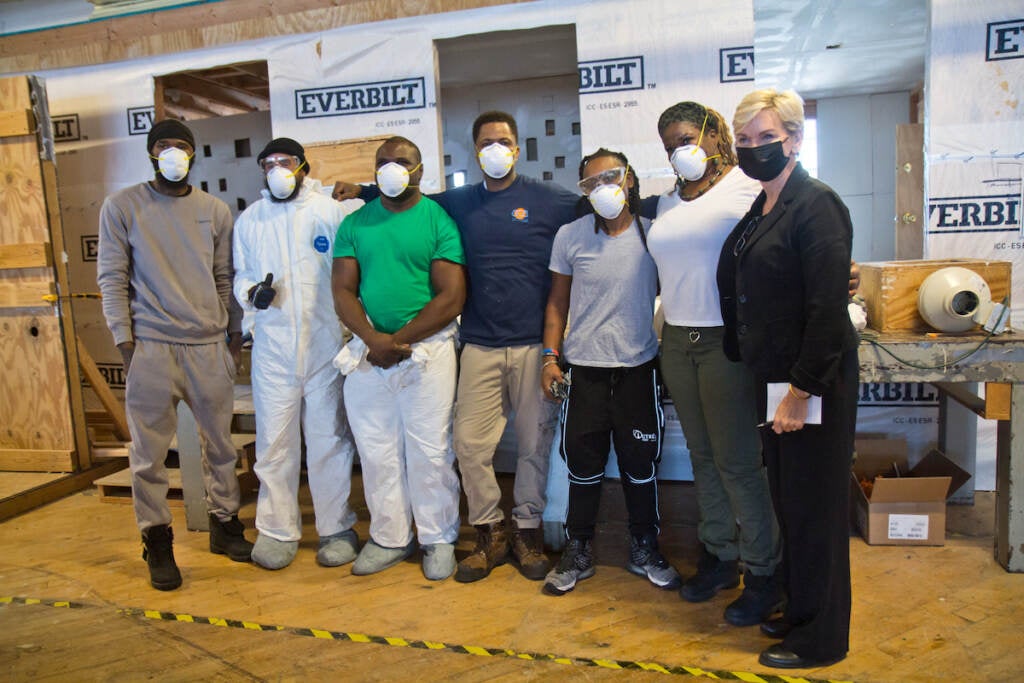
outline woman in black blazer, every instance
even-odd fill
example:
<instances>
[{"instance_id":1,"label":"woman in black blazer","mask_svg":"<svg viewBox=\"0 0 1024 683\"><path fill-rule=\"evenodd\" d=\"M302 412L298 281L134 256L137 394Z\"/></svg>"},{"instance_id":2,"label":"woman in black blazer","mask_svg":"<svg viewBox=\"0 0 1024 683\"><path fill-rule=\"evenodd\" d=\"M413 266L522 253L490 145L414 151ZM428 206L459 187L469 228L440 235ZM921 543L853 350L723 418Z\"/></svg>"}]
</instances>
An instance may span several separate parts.
<instances>
[{"instance_id":1,"label":"woman in black blazer","mask_svg":"<svg viewBox=\"0 0 1024 683\"><path fill-rule=\"evenodd\" d=\"M769 89L752 92L741 101L733 120L739 166L745 173L761 182L763 191L723 245L717 274L726 333L724 345L727 355L750 366L759 382L762 445L783 543L781 578L788 600L783 616L762 623L763 633L783 640L762 652L759 661L768 667L795 668L822 666L844 659L848 648L850 602L848 503L858 384L857 337L847 312L852 233L849 211L833 190L809 176L796 160L803 140L803 100L794 92ZM778 382L785 394L772 414L766 414L765 387ZM806 424L810 396L821 397L821 424Z\"/></svg>"}]
</instances>

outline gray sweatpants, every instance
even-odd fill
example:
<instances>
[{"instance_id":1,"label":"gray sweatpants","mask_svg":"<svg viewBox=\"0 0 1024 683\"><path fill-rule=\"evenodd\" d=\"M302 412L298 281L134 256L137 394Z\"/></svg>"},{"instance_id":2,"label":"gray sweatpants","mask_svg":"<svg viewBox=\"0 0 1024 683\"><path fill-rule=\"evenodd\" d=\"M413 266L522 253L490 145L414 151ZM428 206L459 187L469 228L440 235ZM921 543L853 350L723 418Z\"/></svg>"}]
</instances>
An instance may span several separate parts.
<instances>
[{"instance_id":1,"label":"gray sweatpants","mask_svg":"<svg viewBox=\"0 0 1024 683\"><path fill-rule=\"evenodd\" d=\"M202 466L208 510L220 520L227 520L239 510L240 493L236 470L237 454L229 435L233 409L234 364L225 342L206 344L174 344L138 339L126 381L126 408L131 440L129 456L135 514L140 531L156 525L170 524L172 517L167 503L168 479L165 463L167 452L176 431L178 402L183 399L193 412L205 444Z\"/></svg>"}]
</instances>

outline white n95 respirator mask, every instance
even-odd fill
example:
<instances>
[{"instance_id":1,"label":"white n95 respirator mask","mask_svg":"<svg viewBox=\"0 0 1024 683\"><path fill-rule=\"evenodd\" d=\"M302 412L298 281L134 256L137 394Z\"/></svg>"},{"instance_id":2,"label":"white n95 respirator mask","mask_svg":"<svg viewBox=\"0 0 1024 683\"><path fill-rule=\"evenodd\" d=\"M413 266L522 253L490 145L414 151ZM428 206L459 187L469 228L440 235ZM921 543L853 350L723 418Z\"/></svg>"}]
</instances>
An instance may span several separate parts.
<instances>
[{"instance_id":1,"label":"white n95 respirator mask","mask_svg":"<svg viewBox=\"0 0 1024 683\"><path fill-rule=\"evenodd\" d=\"M596 213L605 219L610 220L614 219L620 215L626 202L626 195L620 185L601 185L589 194L588 198Z\"/></svg>"},{"instance_id":2,"label":"white n95 respirator mask","mask_svg":"<svg viewBox=\"0 0 1024 683\"><path fill-rule=\"evenodd\" d=\"M670 158L670 162L676 174L687 181L696 181L703 177L706 170L708 158L703 149L699 145L690 144L675 149Z\"/></svg>"},{"instance_id":3,"label":"white n95 respirator mask","mask_svg":"<svg viewBox=\"0 0 1024 683\"><path fill-rule=\"evenodd\" d=\"M402 194L409 185L410 177L411 172L401 165L395 162L390 162L377 169L376 174L377 185L382 193L388 197L393 198ZM419 168L419 164L411 170L413 172Z\"/></svg>"},{"instance_id":4,"label":"white n95 respirator mask","mask_svg":"<svg viewBox=\"0 0 1024 683\"><path fill-rule=\"evenodd\" d=\"M272 195L278 199L285 199L291 195L294 191L296 186L296 181L295 172L286 169L280 166L274 166L266 175L267 185Z\"/></svg>"},{"instance_id":5,"label":"white n95 respirator mask","mask_svg":"<svg viewBox=\"0 0 1024 683\"><path fill-rule=\"evenodd\" d=\"M179 182L187 176L189 169L189 162L191 157L184 151L178 148L172 147L162 151L157 158L159 172L165 179L171 182Z\"/></svg>"},{"instance_id":6,"label":"white n95 respirator mask","mask_svg":"<svg viewBox=\"0 0 1024 683\"><path fill-rule=\"evenodd\" d=\"M510 148L499 143L493 143L480 150L478 157L480 165L485 174L493 179L501 179L508 175L514 166L515 160L514 154Z\"/></svg>"}]
</instances>

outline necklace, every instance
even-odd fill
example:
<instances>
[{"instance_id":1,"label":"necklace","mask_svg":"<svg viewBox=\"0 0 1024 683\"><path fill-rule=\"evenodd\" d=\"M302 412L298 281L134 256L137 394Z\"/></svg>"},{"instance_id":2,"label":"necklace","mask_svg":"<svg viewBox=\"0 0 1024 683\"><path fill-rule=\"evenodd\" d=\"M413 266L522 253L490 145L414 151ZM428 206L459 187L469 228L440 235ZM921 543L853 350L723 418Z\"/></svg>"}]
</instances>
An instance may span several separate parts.
<instances>
[{"instance_id":1,"label":"necklace","mask_svg":"<svg viewBox=\"0 0 1024 683\"><path fill-rule=\"evenodd\" d=\"M683 190L686 186L686 184L682 185L679 190L679 196L684 201L692 201L698 198L707 192L717 181L723 174L725 166L718 166L716 173L709 178L706 185L701 189L691 196L683 196Z\"/></svg>"}]
</instances>

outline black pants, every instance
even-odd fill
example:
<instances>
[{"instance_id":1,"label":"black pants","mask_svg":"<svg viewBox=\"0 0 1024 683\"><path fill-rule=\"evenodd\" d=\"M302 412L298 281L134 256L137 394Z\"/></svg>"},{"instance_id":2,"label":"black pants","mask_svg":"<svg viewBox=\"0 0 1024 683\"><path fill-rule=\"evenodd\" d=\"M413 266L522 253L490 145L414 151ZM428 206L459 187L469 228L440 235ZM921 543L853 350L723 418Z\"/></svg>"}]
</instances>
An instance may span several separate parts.
<instances>
[{"instance_id":1,"label":"black pants","mask_svg":"<svg viewBox=\"0 0 1024 683\"><path fill-rule=\"evenodd\" d=\"M615 446L629 520L630 534L657 536L659 519L657 503L656 470L661 454L664 425L655 359L635 368L603 368L572 366L569 371L571 386L568 399L564 402L560 451L569 471L569 500L566 524L567 535L571 538L593 538L602 483L611 443Z\"/></svg>"},{"instance_id":2,"label":"black pants","mask_svg":"<svg viewBox=\"0 0 1024 683\"><path fill-rule=\"evenodd\" d=\"M849 549L849 504L850 476L857 405L858 381L857 350L844 353L838 378L822 396L822 425L809 425L798 431L777 435L769 429L761 429L769 483L782 537L783 555L779 570L788 601L784 616L794 627L782 642L785 648L806 658L823 660L844 656L848 649L851 602ZM760 413L764 413L762 390Z\"/></svg>"}]
</instances>

